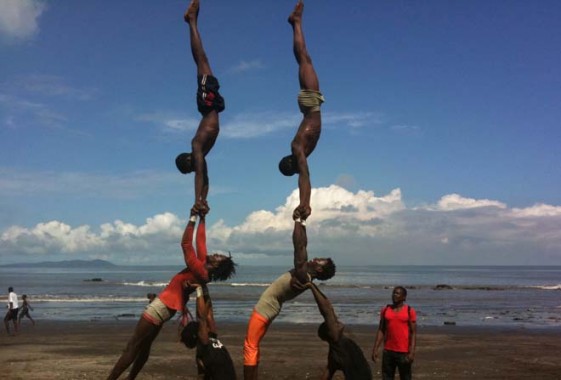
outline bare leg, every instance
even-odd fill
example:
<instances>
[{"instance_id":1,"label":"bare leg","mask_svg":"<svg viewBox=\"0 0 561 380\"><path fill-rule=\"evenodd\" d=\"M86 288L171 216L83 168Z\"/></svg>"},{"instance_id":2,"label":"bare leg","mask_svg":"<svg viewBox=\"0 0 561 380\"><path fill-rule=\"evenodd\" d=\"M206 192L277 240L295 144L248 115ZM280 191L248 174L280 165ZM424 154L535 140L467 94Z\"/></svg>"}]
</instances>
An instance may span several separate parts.
<instances>
[{"instance_id":1,"label":"bare leg","mask_svg":"<svg viewBox=\"0 0 561 380\"><path fill-rule=\"evenodd\" d=\"M10 311L8 311L4 319L5 328L8 335L9 333L10 335L9 320L8 318Z\"/></svg>"},{"instance_id":2,"label":"bare leg","mask_svg":"<svg viewBox=\"0 0 561 380\"><path fill-rule=\"evenodd\" d=\"M189 24L190 30L190 41L193 58L197 66L197 75L212 75L212 73L209 62L203 47L202 42L197 26L199 7L199 0L192 0L184 16L184 20Z\"/></svg>"},{"instance_id":3,"label":"bare leg","mask_svg":"<svg viewBox=\"0 0 561 380\"><path fill-rule=\"evenodd\" d=\"M131 370L127 379L134 380L143 367L147 361L149 357L152 343L161 330L161 325L156 330L152 331L150 336L148 338L142 345L139 353L136 358L134 362Z\"/></svg>"},{"instance_id":4,"label":"bare leg","mask_svg":"<svg viewBox=\"0 0 561 380\"><path fill-rule=\"evenodd\" d=\"M136 364L136 360L143 354L149 353L151 345L161 329L161 326L155 326L143 318L141 318L136 326L135 331L128 343L123 353L113 368L107 380L115 380L135 361L135 365L133 367L138 373L142 367L140 364ZM148 357L147 355L143 360L142 365L147 361Z\"/></svg>"},{"instance_id":5,"label":"bare leg","mask_svg":"<svg viewBox=\"0 0 561 380\"><path fill-rule=\"evenodd\" d=\"M257 380L258 378L258 365L252 366L244 365L244 380Z\"/></svg>"},{"instance_id":6,"label":"bare leg","mask_svg":"<svg viewBox=\"0 0 561 380\"><path fill-rule=\"evenodd\" d=\"M302 1L298 1L298 2L288 19L288 22L293 26L293 50L296 60L299 65L299 81L301 89L305 89L319 91L319 81L313 66L311 58L308 53L306 46L302 28L302 17L304 5Z\"/></svg>"}]
</instances>

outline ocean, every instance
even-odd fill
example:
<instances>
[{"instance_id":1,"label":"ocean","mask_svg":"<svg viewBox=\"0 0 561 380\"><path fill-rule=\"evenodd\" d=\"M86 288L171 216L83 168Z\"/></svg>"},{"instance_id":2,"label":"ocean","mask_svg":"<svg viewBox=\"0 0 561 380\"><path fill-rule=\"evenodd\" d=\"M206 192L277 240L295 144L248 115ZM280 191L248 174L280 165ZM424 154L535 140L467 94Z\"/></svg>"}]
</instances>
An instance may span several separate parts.
<instances>
[{"instance_id":1,"label":"ocean","mask_svg":"<svg viewBox=\"0 0 561 380\"><path fill-rule=\"evenodd\" d=\"M346 324L378 324L380 308L391 302L391 291L394 286L403 285L408 289L407 303L417 310L419 326L437 326L448 324L463 326L487 326L537 328L561 326L561 266L534 266L526 267L504 266L338 266L336 276L327 282L319 282L321 288L331 301L340 320ZM7 289L12 285L20 300L23 294L27 294L32 307L31 316L37 320L64 320L81 321L138 319L147 303L146 293L159 293L175 273L182 269L175 266L120 266L109 269L27 268L0 268L0 289L4 290L7 303ZM289 268L278 266L239 266L235 277L225 283L210 283L209 288L213 301L216 322L246 322L260 295L273 280ZM310 291L285 304L277 320L288 323L318 323L323 321ZM187 305L194 309L194 303L192 298Z\"/></svg>"}]
</instances>

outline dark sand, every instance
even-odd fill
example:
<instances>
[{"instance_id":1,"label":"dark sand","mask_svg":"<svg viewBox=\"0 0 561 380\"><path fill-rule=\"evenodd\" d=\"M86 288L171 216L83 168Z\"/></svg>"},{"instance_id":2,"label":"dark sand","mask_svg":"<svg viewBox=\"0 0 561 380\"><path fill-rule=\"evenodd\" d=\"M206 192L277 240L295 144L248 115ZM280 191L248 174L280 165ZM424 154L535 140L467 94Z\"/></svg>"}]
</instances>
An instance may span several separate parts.
<instances>
[{"instance_id":1,"label":"dark sand","mask_svg":"<svg viewBox=\"0 0 561 380\"><path fill-rule=\"evenodd\" d=\"M419 326L417 355L414 370L414 379L561 379L561 328L544 330L530 329L514 329L472 328L457 326L427 327ZM17 336L8 336L4 330L0 336L0 379L105 379L132 333L136 320L109 322L66 322L38 321L35 328L26 320ZM274 322L262 344L260 379L317 379L326 363L327 345L316 337L316 325L291 325ZM196 379L194 352L177 342L177 325L170 321L164 328L152 347L151 357L137 379ZM234 360L239 379L243 377L242 348L246 324L222 324L218 321L221 341L227 346ZM370 357L376 326L347 326L347 330L362 348L372 366L375 379L380 379L380 363L375 365L370 361ZM344 378L338 373L335 378L340 379Z\"/></svg>"}]
</instances>

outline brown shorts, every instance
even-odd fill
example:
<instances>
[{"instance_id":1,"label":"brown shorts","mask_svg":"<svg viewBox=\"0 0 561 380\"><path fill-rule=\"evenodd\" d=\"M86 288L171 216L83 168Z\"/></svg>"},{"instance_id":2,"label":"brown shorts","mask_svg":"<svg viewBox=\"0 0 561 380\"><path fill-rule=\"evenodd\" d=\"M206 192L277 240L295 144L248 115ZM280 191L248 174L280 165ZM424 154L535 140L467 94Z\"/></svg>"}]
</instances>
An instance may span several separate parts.
<instances>
[{"instance_id":1,"label":"brown shorts","mask_svg":"<svg viewBox=\"0 0 561 380\"><path fill-rule=\"evenodd\" d=\"M151 303L147 305L143 314L142 317L151 323L157 326L161 325L171 319L175 315L176 311L167 307L157 296Z\"/></svg>"},{"instance_id":2,"label":"brown shorts","mask_svg":"<svg viewBox=\"0 0 561 380\"><path fill-rule=\"evenodd\" d=\"M325 100L321 92L313 90L300 90L298 97L298 104L301 112L305 115L311 112L319 112L321 105Z\"/></svg>"}]
</instances>

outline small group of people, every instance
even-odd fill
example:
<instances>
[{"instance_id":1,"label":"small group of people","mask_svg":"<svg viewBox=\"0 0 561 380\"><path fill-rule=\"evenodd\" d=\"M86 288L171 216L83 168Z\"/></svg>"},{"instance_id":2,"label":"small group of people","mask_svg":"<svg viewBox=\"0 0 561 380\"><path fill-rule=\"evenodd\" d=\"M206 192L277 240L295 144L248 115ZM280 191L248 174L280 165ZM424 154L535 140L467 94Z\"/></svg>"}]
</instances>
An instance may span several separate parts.
<instances>
[{"instance_id":1,"label":"small group of people","mask_svg":"<svg viewBox=\"0 0 561 380\"><path fill-rule=\"evenodd\" d=\"M211 69L198 28L199 0L192 0L183 18L189 27L191 53L197 68L197 107L202 116L199 126L191 142L191 152L178 154L175 161L178 170L184 174L194 172L194 201L181 243L186 267L174 276L160 294L147 294L149 302L123 352L110 373L108 380L116 379L131 366L127 379L135 379L148 359L151 347L163 325L177 313L181 313L179 339L187 348L196 348L196 364L199 378L229 380L237 379L233 362L228 351L219 339L211 299L207 285L210 281L224 281L234 275L236 266L231 257L218 253L207 255L205 221L210 209L208 202L209 180L206 157L214 145L219 133L219 113L225 109L225 101L219 92L220 84ZM263 293L251 313L243 348L243 380L257 380L260 357L260 344L273 320L280 314L284 302L294 299L307 290L311 290L324 321L318 328L318 337L329 344L327 363L321 379L331 379L337 370L342 371L347 379L372 379L371 369L360 347L344 333L344 324L339 321L330 301L312 280L327 281L335 275L336 267L331 258L308 259L306 221L311 214L311 182L307 159L314 150L321 134L321 114L320 107L324 100L319 88L319 81L306 46L302 25L304 3L299 0L288 19L293 31L293 51L298 67L299 92L298 103L303 118L291 143L291 154L281 159L279 169L284 176L298 175L299 203L293 212L293 267L275 280ZM416 313L409 305L404 309L406 290L400 287L393 291L394 302L383 309L379 328L371 359L377 361L379 347L384 343L383 366L385 379L392 379L397 367L402 380L410 378L410 365L414 357L416 329ZM196 318L193 318L186 305L192 292L196 294ZM196 227L196 249L192 244ZM407 322L407 332L403 327L403 321Z\"/></svg>"},{"instance_id":2,"label":"small group of people","mask_svg":"<svg viewBox=\"0 0 561 380\"><path fill-rule=\"evenodd\" d=\"M33 326L35 325L35 320L30 316L29 310L33 311L33 310L26 294L22 295L22 304L20 309L18 297L13 288L14 287L8 287L8 295L7 310L6 314L4 318L4 323L6 331L9 335L12 334L10 330L10 322L11 320L14 330L14 334L17 334L23 318L26 317L31 321Z\"/></svg>"}]
</instances>

